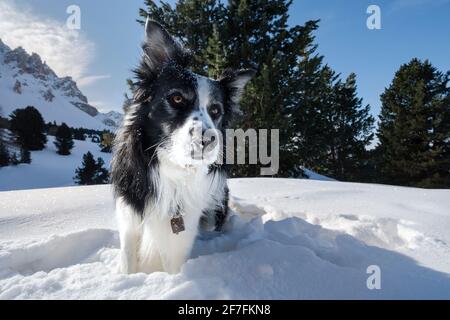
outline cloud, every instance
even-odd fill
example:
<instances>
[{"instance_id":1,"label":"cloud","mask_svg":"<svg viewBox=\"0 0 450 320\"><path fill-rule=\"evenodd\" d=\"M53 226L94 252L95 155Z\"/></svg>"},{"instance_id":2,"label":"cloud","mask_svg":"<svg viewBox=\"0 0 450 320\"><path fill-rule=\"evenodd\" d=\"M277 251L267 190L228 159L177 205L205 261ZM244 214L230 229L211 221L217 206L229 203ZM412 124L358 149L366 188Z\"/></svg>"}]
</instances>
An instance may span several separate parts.
<instances>
[{"instance_id":1,"label":"cloud","mask_svg":"<svg viewBox=\"0 0 450 320\"><path fill-rule=\"evenodd\" d=\"M56 20L39 17L30 8L18 6L9 0L2 0L0 3L0 38L9 46L14 49L19 46L23 47L29 53L34 52L40 55L43 60L56 72L58 76L72 76L76 81L84 78L85 83L89 84L104 76L86 76L89 64L93 61L95 47L94 43L87 39L77 30L71 30L66 27L65 21L61 22Z\"/></svg>"},{"instance_id":2,"label":"cloud","mask_svg":"<svg viewBox=\"0 0 450 320\"><path fill-rule=\"evenodd\" d=\"M89 76L83 77L77 80L77 83L79 87L86 87L100 80L107 79L111 78L111 75L91 75L93 76Z\"/></svg>"}]
</instances>

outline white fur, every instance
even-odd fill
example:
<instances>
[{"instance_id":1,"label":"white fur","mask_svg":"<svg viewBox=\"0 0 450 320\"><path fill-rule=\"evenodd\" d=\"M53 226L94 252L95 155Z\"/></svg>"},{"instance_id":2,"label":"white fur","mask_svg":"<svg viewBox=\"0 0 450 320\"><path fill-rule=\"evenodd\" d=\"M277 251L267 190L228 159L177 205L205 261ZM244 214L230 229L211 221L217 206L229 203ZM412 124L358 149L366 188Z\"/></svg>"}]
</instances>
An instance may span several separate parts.
<instances>
[{"instance_id":1,"label":"white fur","mask_svg":"<svg viewBox=\"0 0 450 320\"><path fill-rule=\"evenodd\" d=\"M193 168L189 170L183 169L169 162L165 162L160 167L160 174L158 178L159 193L157 198L149 202L145 210L144 219L141 220L120 197L117 201L117 208L121 245L121 272L127 273L164 271L170 273L177 273L189 255L198 232L199 221L204 209L213 207L223 196L223 185L226 178L220 175L207 175L207 167ZM185 227L185 231L176 234L172 232L170 221L175 213L177 205L181 205Z\"/></svg>"}]
</instances>

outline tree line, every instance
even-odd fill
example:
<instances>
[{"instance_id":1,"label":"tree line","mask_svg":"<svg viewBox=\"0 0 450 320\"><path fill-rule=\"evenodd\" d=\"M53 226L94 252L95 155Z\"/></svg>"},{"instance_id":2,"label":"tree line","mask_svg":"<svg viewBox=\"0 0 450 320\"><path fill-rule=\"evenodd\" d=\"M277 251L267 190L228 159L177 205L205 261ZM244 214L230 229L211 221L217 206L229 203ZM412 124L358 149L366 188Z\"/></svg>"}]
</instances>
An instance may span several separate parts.
<instances>
[{"instance_id":1,"label":"tree line","mask_svg":"<svg viewBox=\"0 0 450 320\"><path fill-rule=\"evenodd\" d=\"M253 1L237 0L224 1L212 0L181 0L173 7L162 1L158 4L150 0L145 0L145 7L140 10L138 22L143 24L147 16L163 25L194 53L193 71L198 73L218 78L225 68L258 68L258 73L246 90L241 105L243 113L234 126L244 129L276 128L280 130L280 170L277 175L281 177L305 177L304 167L343 181L377 182L426 187L450 187L450 157L449 153L450 135L449 72L440 72L428 61L414 59L400 67L391 84L381 96L382 105L378 128L375 128L375 119L370 113L370 108L357 93L357 77L353 72L345 79L324 62L325 57L319 54L314 34L320 25L318 20L308 21L303 25L288 25L289 9L292 1L280 0L257 0ZM253 177L259 174L259 165L237 165L230 168L232 176ZM375 148L370 148L376 136L379 141Z\"/></svg>"},{"instance_id":2,"label":"tree line","mask_svg":"<svg viewBox=\"0 0 450 320\"><path fill-rule=\"evenodd\" d=\"M1 118L0 129L0 167L11 165L17 165L21 163L27 164L31 163L31 151L38 151L42 150L46 147L48 135L55 135L54 144L58 155L65 156L70 155L74 145L74 140L85 140L87 135L91 137L92 142L99 143L102 152L110 153L112 148L113 133L109 131L101 131L82 128L70 128L65 122L58 126L55 122L46 124L40 112L33 105L22 109L16 109L9 117L10 119ZM82 167L76 169L74 180L77 184L83 185L107 183L109 179L108 176L108 171L104 166L105 164L102 158L95 159L91 153L87 152L83 157Z\"/></svg>"}]
</instances>

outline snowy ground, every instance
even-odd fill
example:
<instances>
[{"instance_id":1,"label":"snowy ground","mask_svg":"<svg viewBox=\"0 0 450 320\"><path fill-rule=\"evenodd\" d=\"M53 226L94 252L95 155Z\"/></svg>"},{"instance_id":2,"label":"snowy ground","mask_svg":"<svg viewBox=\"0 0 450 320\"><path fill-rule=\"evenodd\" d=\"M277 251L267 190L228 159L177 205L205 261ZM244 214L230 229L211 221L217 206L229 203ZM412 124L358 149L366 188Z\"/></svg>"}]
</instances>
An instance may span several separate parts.
<instances>
[{"instance_id":1,"label":"snowy ground","mask_svg":"<svg viewBox=\"0 0 450 320\"><path fill-rule=\"evenodd\" d=\"M73 180L77 168L81 166L83 155L89 151L93 154L96 159L99 157L105 161L105 167L109 166L111 154L101 152L98 144L90 141L88 137L86 141L74 140L74 147L71 151L71 155L67 156L62 156L57 154L53 136L49 136L45 150L31 152L31 156L32 160L31 164L21 164L17 166L0 167L0 191L5 191L25 189L44 188L67 186L71 186L75 184Z\"/></svg>"},{"instance_id":2,"label":"snowy ground","mask_svg":"<svg viewBox=\"0 0 450 320\"><path fill-rule=\"evenodd\" d=\"M218 299L283 299L336 298L340 299L419 298L450 298L450 190L427 190L375 185L320 181L269 179L236 179L230 181L233 207L236 214L231 220L224 234L205 235L197 241L192 256L176 276L164 273L125 275L115 273L119 246L109 186L78 187L6 192L0 192L0 298L101 299ZM369 290L366 285L367 269L372 264L381 268L381 290Z\"/></svg>"}]
</instances>

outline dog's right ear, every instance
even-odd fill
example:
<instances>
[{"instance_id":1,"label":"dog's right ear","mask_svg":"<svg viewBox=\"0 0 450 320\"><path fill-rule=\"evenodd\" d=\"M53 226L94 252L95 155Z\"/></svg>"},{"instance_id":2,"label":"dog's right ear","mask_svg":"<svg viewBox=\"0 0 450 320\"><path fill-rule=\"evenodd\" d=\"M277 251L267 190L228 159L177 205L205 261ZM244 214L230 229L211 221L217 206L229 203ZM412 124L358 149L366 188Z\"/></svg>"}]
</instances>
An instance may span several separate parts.
<instances>
[{"instance_id":1,"label":"dog's right ear","mask_svg":"<svg viewBox=\"0 0 450 320\"><path fill-rule=\"evenodd\" d=\"M181 66L186 67L189 61L190 56L187 50L186 50L158 23L147 18L145 26L145 31L144 54L145 62L151 71L158 72L167 63L171 61Z\"/></svg>"}]
</instances>

